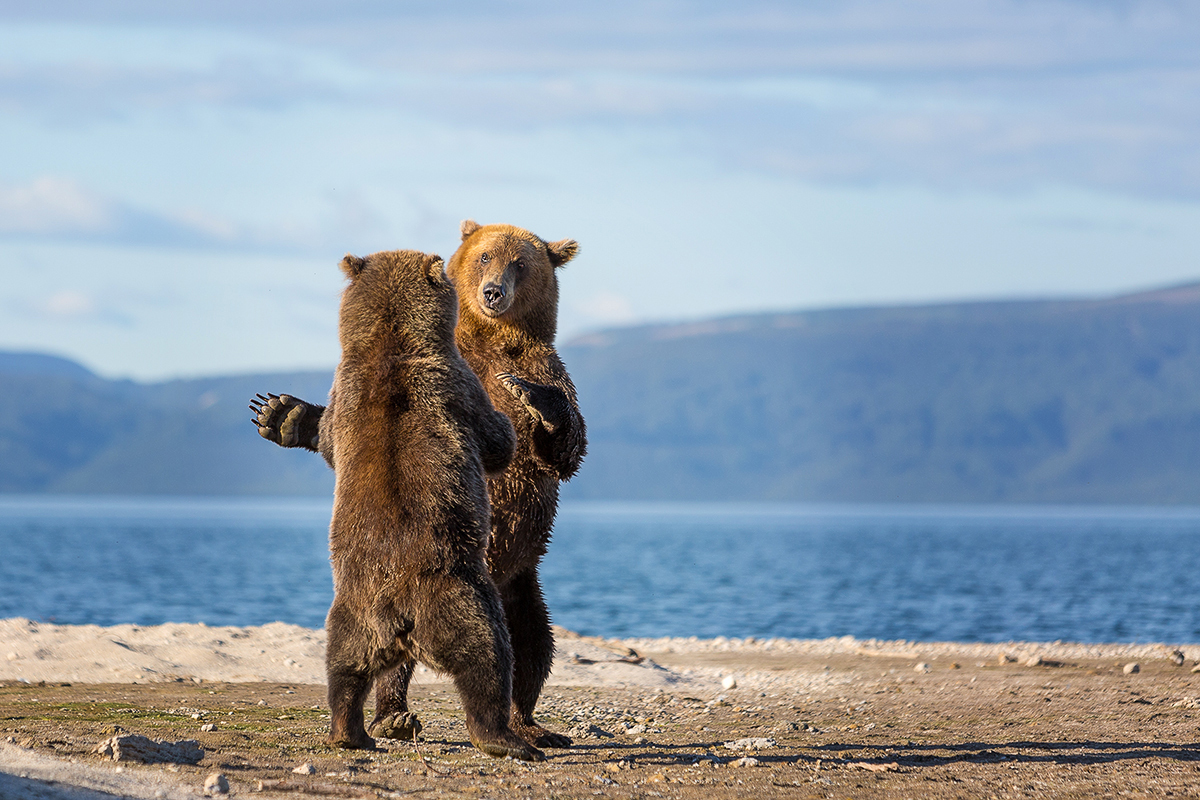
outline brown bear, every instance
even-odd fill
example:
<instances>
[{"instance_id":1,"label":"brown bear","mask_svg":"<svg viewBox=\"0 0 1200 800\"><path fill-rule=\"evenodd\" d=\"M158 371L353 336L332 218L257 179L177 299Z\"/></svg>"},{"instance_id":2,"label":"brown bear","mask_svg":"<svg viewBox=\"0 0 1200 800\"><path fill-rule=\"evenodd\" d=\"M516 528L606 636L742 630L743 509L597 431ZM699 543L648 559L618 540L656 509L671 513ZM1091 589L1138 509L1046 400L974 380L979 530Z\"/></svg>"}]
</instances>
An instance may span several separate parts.
<instances>
[{"instance_id":1,"label":"brown bear","mask_svg":"<svg viewBox=\"0 0 1200 800\"><path fill-rule=\"evenodd\" d=\"M327 406L320 418L319 448L336 473L330 544L335 594L326 622L328 694L331 714L330 744L350 748L368 748L374 745L363 725L363 704L377 675L418 660L452 676L464 707L470 741L491 756L541 761L543 754L515 733L510 726L512 652L501 599L484 561L490 529L485 472L502 470L511 459L516 439L509 418L497 411L455 345L456 294L439 257L412 251L393 251L343 259L341 266L350 281L342 296L338 327L342 353Z\"/></svg>"},{"instance_id":2,"label":"brown bear","mask_svg":"<svg viewBox=\"0 0 1200 800\"><path fill-rule=\"evenodd\" d=\"M461 225L462 242L446 269L458 291L459 313L456 335L459 350L479 378L495 406L509 417L517 432L517 445L513 461L503 473L488 476L492 528L487 561L503 603L514 656L512 728L537 748L569 746L569 738L548 731L536 723L532 714L552 664L554 645L548 613L536 571L548 544L556 512L560 483L576 473L586 452L586 432L573 384L554 347L557 323L558 287L556 271L577 254L579 245L571 239L547 243L525 229L507 225L481 226L469 219ZM261 395L250 404L261 436L284 446L318 450L323 408L289 396ZM376 715L370 729L378 734L411 739L416 723L408 711L406 695L413 663L405 662L376 681Z\"/></svg>"}]
</instances>

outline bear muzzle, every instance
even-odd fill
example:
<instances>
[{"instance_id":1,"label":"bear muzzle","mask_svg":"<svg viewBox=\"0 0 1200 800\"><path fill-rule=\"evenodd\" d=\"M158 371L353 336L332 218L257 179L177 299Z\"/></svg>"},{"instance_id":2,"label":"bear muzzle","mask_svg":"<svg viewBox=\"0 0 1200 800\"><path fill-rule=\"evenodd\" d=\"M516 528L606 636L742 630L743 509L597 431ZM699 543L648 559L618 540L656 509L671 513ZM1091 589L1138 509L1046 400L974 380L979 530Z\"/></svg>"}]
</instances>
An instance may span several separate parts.
<instances>
[{"instance_id":1,"label":"bear muzzle","mask_svg":"<svg viewBox=\"0 0 1200 800\"><path fill-rule=\"evenodd\" d=\"M512 295L502 283L491 282L482 286L478 294L479 303L484 313L493 317L501 315L508 310L512 302Z\"/></svg>"}]
</instances>

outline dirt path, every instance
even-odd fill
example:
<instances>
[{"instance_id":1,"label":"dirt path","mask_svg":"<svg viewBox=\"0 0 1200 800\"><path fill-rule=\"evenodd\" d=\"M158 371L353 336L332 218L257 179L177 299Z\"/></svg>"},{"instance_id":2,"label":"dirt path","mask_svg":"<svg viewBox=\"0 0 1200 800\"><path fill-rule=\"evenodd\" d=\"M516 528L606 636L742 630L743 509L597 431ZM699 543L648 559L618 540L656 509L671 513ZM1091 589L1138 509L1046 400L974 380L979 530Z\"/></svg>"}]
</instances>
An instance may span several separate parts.
<instances>
[{"instance_id":1,"label":"dirt path","mask_svg":"<svg viewBox=\"0 0 1200 800\"><path fill-rule=\"evenodd\" d=\"M838 640L805 647L630 642L647 661L628 666L660 679L611 684L611 679L550 687L541 707L542 721L577 738L575 748L548 752L548 762L532 765L487 759L468 745L457 698L447 685L428 681L414 688L414 706L426 725L419 744L381 740L378 752L333 751L322 743L326 723L323 687L303 683L216 683L187 680L141 684L31 684L6 681L0 688L0 794L9 798L191 797L200 795L208 775L225 774L232 795L353 797L712 798L806 797L963 798L998 797L1200 796L1200 675L1191 673L1192 659L1177 667L1166 647L1092 648L1071 645L1001 646L877 644ZM93 753L99 741L123 731L167 740L196 739L206 751L199 765L117 765ZM600 666L589 655L559 654L582 669ZM1141 654L1139 672L1126 673L1129 653ZM718 682L722 674L734 675L739 685L726 690ZM619 644L588 652L621 657ZM294 774L293 769L311 763L313 775ZM1045 653L1040 664L1025 663L1036 650ZM1005 651L1023 660L1000 664Z\"/></svg>"}]
</instances>

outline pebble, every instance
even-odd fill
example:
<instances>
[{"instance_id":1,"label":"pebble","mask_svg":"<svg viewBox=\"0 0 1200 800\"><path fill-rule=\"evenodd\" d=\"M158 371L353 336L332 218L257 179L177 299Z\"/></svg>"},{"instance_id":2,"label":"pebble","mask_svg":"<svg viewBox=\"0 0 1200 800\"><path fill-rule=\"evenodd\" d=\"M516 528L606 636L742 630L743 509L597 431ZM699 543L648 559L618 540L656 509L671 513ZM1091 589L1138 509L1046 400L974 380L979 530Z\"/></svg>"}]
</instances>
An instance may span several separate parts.
<instances>
[{"instance_id":1,"label":"pebble","mask_svg":"<svg viewBox=\"0 0 1200 800\"><path fill-rule=\"evenodd\" d=\"M920 662L915 665L914 671L921 673L928 673L932 671L931 665L925 662Z\"/></svg>"},{"instance_id":2,"label":"pebble","mask_svg":"<svg viewBox=\"0 0 1200 800\"><path fill-rule=\"evenodd\" d=\"M1035 655L1028 658L1023 662L1024 666L1029 667L1034 667L1041 666L1045 664L1044 660L1039 656Z\"/></svg>"},{"instance_id":3,"label":"pebble","mask_svg":"<svg viewBox=\"0 0 1200 800\"><path fill-rule=\"evenodd\" d=\"M1183 666L1186 659L1185 654L1179 650L1173 650L1168 657L1169 661L1176 666Z\"/></svg>"},{"instance_id":4,"label":"pebble","mask_svg":"<svg viewBox=\"0 0 1200 800\"><path fill-rule=\"evenodd\" d=\"M215 723L208 723L201 726L200 730L203 732L216 732L218 729Z\"/></svg>"},{"instance_id":5,"label":"pebble","mask_svg":"<svg viewBox=\"0 0 1200 800\"><path fill-rule=\"evenodd\" d=\"M722 685L725 690L729 690L733 689L737 687L737 682L735 677L731 675L727 675L722 680Z\"/></svg>"},{"instance_id":6,"label":"pebble","mask_svg":"<svg viewBox=\"0 0 1200 800\"><path fill-rule=\"evenodd\" d=\"M292 769L292 773L304 775L312 775L316 774L316 768L312 763L306 762Z\"/></svg>"},{"instance_id":7,"label":"pebble","mask_svg":"<svg viewBox=\"0 0 1200 800\"><path fill-rule=\"evenodd\" d=\"M1140 666L1137 662L1132 662L1127 664L1123 667L1123 671L1125 675L1134 674L1140 672Z\"/></svg>"},{"instance_id":8,"label":"pebble","mask_svg":"<svg viewBox=\"0 0 1200 800\"><path fill-rule=\"evenodd\" d=\"M229 784L227 779L223 774L217 773L213 773L205 780L204 787L204 794L208 796L225 795L229 793Z\"/></svg>"},{"instance_id":9,"label":"pebble","mask_svg":"<svg viewBox=\"0 0 1200 800\"><path fill-rule=\"evenodd\" d=\"M1191 669L1192 674L1200 674L1200 662Z\"/></svg>"},{"instance_id":10,"label":"pebble","mask_svg":"<svg viewBox=\"0 0 1200 800\"><path fill-rule=\"evenodd\" d=\"M999 664L1003 665L1011 663L1015 663L1019 660L1017 657L1011 654L1007 653L1003 653L999 655L998 660Z\"/></svg>"},{"instance_id":11,"label":"pebble","mask_svg":"<svg viewBox=\"0 0 1200 800\"><path fill-rule=\"evenodd\" d=\"M730 762L732 766L741 767L757 767L761 762L755 758L746 756Z\"/></svg>"},{"instance_id":12,"label":"pebble","mask_svg":"<svg viewBox=\"0 0 1200 800\"><path fill-rule=\"evenodd\" d=\"M18 654L14 652L9 652L7 655L7 660L14 661L18 659Z\"/></svg>"}]
</instances>

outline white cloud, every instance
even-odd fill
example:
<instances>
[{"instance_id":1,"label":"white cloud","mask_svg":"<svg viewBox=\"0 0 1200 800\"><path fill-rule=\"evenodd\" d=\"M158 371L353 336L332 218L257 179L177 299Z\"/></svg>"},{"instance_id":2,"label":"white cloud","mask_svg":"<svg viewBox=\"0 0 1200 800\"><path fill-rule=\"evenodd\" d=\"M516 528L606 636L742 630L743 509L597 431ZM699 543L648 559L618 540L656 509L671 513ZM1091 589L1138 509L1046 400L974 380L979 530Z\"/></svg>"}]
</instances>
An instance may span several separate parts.
<instances>
[{"instance_id":1,"label":"white cloud","mask_svg":"<svg viewBox=\"0 0 1200 800\"><path fill-rule=\"evenodd\" d=\"M110 205L70 180L54 177L41 177L21 185L0 186L0 232L22 234L99 233L113 225L113 213Z\"/></svg>"},{"instance_id":2,"label":"white cloud","mask_svg":"<svg viewBox=\"0 0 1200 800\"><path fill-rule=\"evenodd\" d=\"M77 291L62 291L48 297L42 306L43 311L53 317L64 318L78 318L91 316L96 311L96 304L92 297Z\"/></svg>"}]
</instances>

